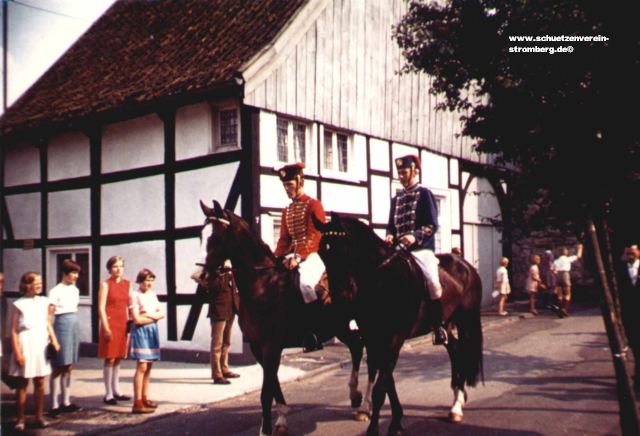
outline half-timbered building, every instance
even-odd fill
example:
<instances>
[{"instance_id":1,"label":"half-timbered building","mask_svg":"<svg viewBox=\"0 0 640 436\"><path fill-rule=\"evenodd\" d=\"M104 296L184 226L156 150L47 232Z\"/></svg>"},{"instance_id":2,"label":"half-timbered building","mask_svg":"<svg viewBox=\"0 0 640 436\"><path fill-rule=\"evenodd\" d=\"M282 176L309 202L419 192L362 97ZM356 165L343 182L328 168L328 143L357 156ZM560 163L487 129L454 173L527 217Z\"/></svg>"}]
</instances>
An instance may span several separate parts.
<instances>
[{"instance_id":1,"label":"half-timbered building","mask_svg":"<svg viewBox=\"0 0 640 436\"><path fill-rule=\"evenodd\" d=\"M428 92L431 79L425 75L400 75L404 59L390 35L408 5L404 0L160 0L154 1L122 0L115 3L1 119L2 267L7 279L7 290L16 290L19 276L27 270L42 271L47 290L56 284L59 263L69 256L82 265L81 340L86 343L98 342L97 288L107 276L105 261L114 254L125 258L125 276L132 279L143 266L157 273L155 288L168 314L161 324L163 349L195 352L209 349L209 332L191 275L203 218L198 202L216 199L252 223L271 247L279 234L281 209L289 202L273 169L298 160L306 164L306 192L322 201L326 209L365 220L383 236L388 218L390 198L399 187L392 159L410 153L419 154L424 164L420 182L434 192L438 202L441 227L437 235L437 250L447 252L458 246L481 273L489 303L493 271L500 256L509 251L490 220L500 220L504 209L505 186L487 158L474 152L470 140L460 137L459 114L434 111L439 98ZM242 353L240 332L235 331L232 352Z\"/></svg>"}]
</instances>

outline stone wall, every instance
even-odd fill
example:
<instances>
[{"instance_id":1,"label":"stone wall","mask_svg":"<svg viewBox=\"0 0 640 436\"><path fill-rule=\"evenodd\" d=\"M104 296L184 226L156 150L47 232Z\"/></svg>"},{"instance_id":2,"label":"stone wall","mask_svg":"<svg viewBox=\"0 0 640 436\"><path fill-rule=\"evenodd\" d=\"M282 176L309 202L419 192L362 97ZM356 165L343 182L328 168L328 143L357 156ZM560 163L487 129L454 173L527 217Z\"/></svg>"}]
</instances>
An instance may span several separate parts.
<instances>
[{"instance_id":1,"label":"stone wall","mask_svg":"<svg viewBox=\"0 0 640 436\"><path fill-rule=\"evenodd\" d=\"M531 237L519 239L512 244L512 257L510 261L510 265L512 292L515 299L524 299L528 297L525 288L525 281L530 265L529 259L530 255L535 254L542 256L547 249L552 249L555 258L559 257L561 247L566 247L569 251L569 255L576 255L578 239L574 237L565 236L560 233L533 233ZM582 258L572 264L571 277L574 297L580 299L584 297L583 293L594 286L594 279L589 272L592 262L591 255L584 246Z\"/></svg>"}]
</instances>

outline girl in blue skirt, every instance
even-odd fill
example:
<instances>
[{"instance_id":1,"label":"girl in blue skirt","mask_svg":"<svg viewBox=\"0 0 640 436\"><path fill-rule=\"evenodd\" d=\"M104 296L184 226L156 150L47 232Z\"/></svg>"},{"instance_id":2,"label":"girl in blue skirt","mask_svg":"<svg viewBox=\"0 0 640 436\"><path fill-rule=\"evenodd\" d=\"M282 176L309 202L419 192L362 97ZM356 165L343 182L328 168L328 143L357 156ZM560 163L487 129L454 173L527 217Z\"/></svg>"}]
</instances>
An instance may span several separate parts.
<instances>
[{"instance_id":1,"label":"girl in blue skirt","mask_svg":"<svg viewBox=\"0 0 640 436\"><path fill-rule=\"evenodd\" d=\"M51 409L49 415L56 419L60 414L81 411L82 407L71 402L70 398L71 372L74 364L78 363L79 339L79 330L77 314L79 299L79 290L75 285L79 277L80 267L77 263L70 259L66 259L62 263L60 268L62 273L61 282L49 291L49 313L53 327L61 348L56 357L51 361L52 371L50 382ZM62 390L62 406L57 397Z\"/></svg>"},{"instance_id":2,"label":"girl in blue skirt","mask_svg":"<svg viewBox=\"0 0 640 436\"><path fill-rule=\"evenodd\" d=\"M148 390L153 362L160 359L160 345L157 321L165 317L156 295L152 290L155 278L155 274L148 269L144 269L139 272L136 281L140 288L131 295L129 308L134 324L131 335L131 347L130 358L138 360L134 381L134 387L135 401L131 413L153 413L158 405L148 398Z\"/></svg>"}]
</instances>

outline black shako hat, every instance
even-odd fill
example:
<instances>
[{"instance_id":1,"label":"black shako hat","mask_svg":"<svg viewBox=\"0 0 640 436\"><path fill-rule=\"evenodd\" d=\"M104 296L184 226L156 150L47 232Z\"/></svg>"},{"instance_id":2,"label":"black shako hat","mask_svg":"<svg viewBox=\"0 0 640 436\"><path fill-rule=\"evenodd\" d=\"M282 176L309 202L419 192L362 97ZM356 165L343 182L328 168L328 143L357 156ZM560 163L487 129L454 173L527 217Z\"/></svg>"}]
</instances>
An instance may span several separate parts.
<instances>
[{"instance_id":1,"label":"black shako hat","mask_svg":"<svg viewBox=\"0 0 640 436\"><path fill-rule=\"evenodd\" d=\"M303 170L305 167L305 163L295 163L293 164L285 165L285 166L276 171L279 177L282 182L298 180L304 176Z\"/></svg>"},{"instance_id":2,"label":"black shako hat","mask_svg":"<svg viewBox=\"0 0 640 436\"><path fill-rule=\"evenodd\" d=\"M397 169L416 168L421 170L421 162L418 156L414 155L406 155L406 156L395 159L395 164Z\"/></svg>"}]
</instances>

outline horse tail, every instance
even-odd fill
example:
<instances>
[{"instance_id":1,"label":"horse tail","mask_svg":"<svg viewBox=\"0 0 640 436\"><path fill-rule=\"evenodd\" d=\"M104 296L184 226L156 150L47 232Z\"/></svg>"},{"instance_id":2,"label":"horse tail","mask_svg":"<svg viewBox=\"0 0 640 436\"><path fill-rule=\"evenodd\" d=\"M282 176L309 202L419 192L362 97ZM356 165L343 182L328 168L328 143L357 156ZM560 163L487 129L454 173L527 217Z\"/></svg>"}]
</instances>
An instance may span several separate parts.
<instances>
[{"instance_id":1,"label":"horse tail","mask_svg":"<svg viewBox=\"0 0 640 436\"><path fill-rule=\"evenodd\" d=\"M460 375L465 381L468 386L476 386L479 376L484 385L483 362L483 337L480 312L479 307L478 309L466 310L464 316L459 316L456 322L458 330L460 365Z\"/></svg>"}]
</instances>

